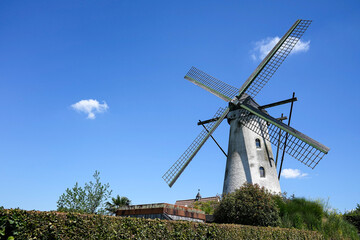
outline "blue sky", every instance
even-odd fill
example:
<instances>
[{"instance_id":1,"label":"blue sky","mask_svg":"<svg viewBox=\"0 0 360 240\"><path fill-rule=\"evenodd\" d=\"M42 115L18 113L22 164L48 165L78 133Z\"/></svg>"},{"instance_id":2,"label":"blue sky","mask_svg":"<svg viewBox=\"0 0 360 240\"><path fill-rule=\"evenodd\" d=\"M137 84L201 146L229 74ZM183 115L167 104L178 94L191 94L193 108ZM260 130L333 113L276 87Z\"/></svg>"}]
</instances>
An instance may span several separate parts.
<instances>
[{"instance_id":1,"label":"blue sky","mask_svg":"<svg viewBox=\"0 0 360 240\"><path fill-rule=\"evenodd\" d=\"M99 170L102 182L109 183L114 195L128 196L135 204L162 202L172 203L180 199L194 198L199 188L203 197L221 194L226 160L213 142L208 141L171 189L166 185L161 176L179 157L201 130L196 124L197 120L210 118L220 106L227 106L224 101L183 79L190 67L194 66L236 87L240 87L261 60L252 58L260 41L283 35L296 19L312 19L313 23L301 39L309 44L309 49L289 56L256 99L260 105L289 98L294 90L299 100L294 106L292 126L331 148L329 153L313 171L290 157L285 158L284 169L298 169L303 177L281 179L282 190L300 197L329 200L331 206L342 211L354 208L360 199L359 177L360 158L357 152L360 142L358 122L360 105L358 72L360 60L360 1L117 1L0 1L0 100L2 104L0 123L0 204L7 208L54 210L59 196L76 182L81 185L90 180L95 170ZM223 148L227 149L229 127L225 120L213 135ZM73 108L80 100L98 100L90 106L97 107L90 115ZM289 105L268 111L273 115L288 114Z\"/></svg>"}]
</instances>

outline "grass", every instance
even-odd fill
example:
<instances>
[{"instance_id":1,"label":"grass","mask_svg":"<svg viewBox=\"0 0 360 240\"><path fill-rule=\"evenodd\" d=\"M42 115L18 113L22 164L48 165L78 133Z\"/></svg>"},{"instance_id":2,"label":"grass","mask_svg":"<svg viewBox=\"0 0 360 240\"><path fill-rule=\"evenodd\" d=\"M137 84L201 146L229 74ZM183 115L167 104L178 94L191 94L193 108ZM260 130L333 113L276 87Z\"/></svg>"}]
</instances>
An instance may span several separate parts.
<instances>
[{"instance_id":1,"label":"grass","mask_svg":"<svg viewBox=\"0 0 360 240\"><path fill-rule=\"evenodd\" d=\"M335 210L331 210L327 202L321 201L312 201L301 198L289 198L277 196L275 198L280 210L281 223L280 227L287 228L292 228L308 230L314 230L322 233L325 239L353 239L355 240L360 239L356 227L345 220L342 215Z\"/></svg>"}]
</instances>

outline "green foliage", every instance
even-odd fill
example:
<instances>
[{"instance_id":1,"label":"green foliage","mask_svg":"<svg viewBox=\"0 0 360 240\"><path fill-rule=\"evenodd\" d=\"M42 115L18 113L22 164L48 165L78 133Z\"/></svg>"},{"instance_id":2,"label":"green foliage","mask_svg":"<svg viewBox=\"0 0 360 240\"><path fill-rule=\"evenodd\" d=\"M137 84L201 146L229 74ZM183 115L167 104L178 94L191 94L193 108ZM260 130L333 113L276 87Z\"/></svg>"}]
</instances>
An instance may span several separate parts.
<instances>
[{"instance_id":1,"label":"green foliage","mask_svg":"<svg viewBox=\"0 0 360 240\"><path fill-rule=\"evenodd\" d=\"M312 201L307 200L303 198L285 199L283 202L278 196L276 200L280 210L280 216L282 220L281 226L289 228L293 227L298 229L319 230L321 229L322 220L323 216L323 207L320 203Z\"/></svg>"},{"instance_id":2,"label":"green foliage","mask_svg":"<svg viewBox=\"0 0 360 240\"><path fill-rule=\"evenodd\" d=\"M138 218L125 218L95 214L64 213L52 212L27 211L16 209L0 209L0 226L4 228L6 235L1 236L1 239L8 239L8 237L14 237L17 239L59 239L63 240L94 239L226 239L290 239L310 239L312 240L323 239L320 233L311 231L275 228L271 227L260 227L225 224L207 224L178 221L154 220ZM9 226L9 220L13 221Z\"/></svg>"},{"instance_id":3,"label":"green foliage","mask_svg":"<svg viewBox=\"0 0 360 240\"><path fill-rule=\"evenodd\" d=\"M244 184L241 188L232 193L225 195L216 209L214 213L215 222L222 223L232 223L259 226L279 226L279 211L273 196L264 187L260 188L259 185Z\"/></svg>"},{"instance_id":4,"label":"green foliage","mask_svg":"<svg viewBox=\"0 0 360 240\"><path fill-rule=\"evenodd\" d=\"M345 220L344 219L341 214L339 214L334 211L333 211L326 214L321 231L325 239L355 239L353 240L359 239L359 238L356 227L349 223Z\"/></svg>"},{"instance_id":5,"label":"green foliage","mask_svg":"<svg viewBox=\"0 0 360 240\"><path fill-rule=\"evenodd\" d=\"M219 207L215 209L214 217L216 222L232 223L236 223L252 225L260 225L259 222L266 223L272 222L274 225L280 223L281 228L308 230L314 230L322 234L325 239L359 239L356 228L353 225L358 227L360 222L360 205L354 210L348 213L343 216L335 211L330 211L326 203L319 201L313 201L295 197L287 198L286 195L272 195L265 191L265 196L259 195L260 187L247 184L235 192L227 195L223 199L220 203ZM274 212L270 211L269 216L264 213L267 208L259 208L265 201L269 203L273 201L278 209L281 221L271 221L271 217ZM255 221L254 216L260 217ZM242 219L247 218L247 221Z\"/></svg>"},{"instance_id":6,"label":"green foliage","mask_svg":"<svg viewBox=\"0 0 360 240\"><path fill-rule=\"evenodd\" d=\"M194 202L193 207L194 208L199 209L205 212L205 214L214 214L215 207L216 208L219 204L219 202L217 201L215 201L211 200L213 201L202 202L198 201Z\"/></svg>"},{"instance_id":7,"label":"green foliage","mask_svg":"<svg viewBox=\"0 0 360 240\"><path fill-rule=\"evenodd\" d=\"M130 200L126 197L120 197L118 194L116 198L113 197L111 200L111 202L106 202L105 205L106 205L106 209L110 215L115 215L118 208L125 206L129 206L131 204L131 200Z\"/></svg>"},{"instance_id":8,"label":"green foliage","mask_svg":"<svg viewBox=\"0 0 360 240\"><path fill-rule=\"evenodd\" d=\"M102 184L100 181L99 172L95 171L94 175L95 183L91 181L85 184L84 188L78 186L77 182L72 189L67 188L65 192L59 198L57 202L57 210L60 211L67 212L90 213L103 213L106 211L102 208L102 204L110 197L112 191L108 189L110 188L109 184Z\"/></svg>"},{"instance_id":9,"label":"green foliage","mask_svg":"<svg viewBox=\"0 0 360 240\"><path fill-rule=\"evenodd\" d=\"M13 236L17 236L19 232L20 225L18 221L16 221L16 215L12 217L6 216L0 216L0 239L10 239L15 237ZM1 212L3 210L1 209L0 209Z\"/></svg>"},{"instance_id":10,"label":"green foliage","mask_svg":"<svg viewBox=\"0 0 360 240\"><path fill-rule=\"evenodd\" d=\"M344 214L343 216L346 221L347 221L356 227L359 233L360 233L360 206L358 203L356 209Z\"/></svg>"},{"instance_id":11,"label":"green foliage","mask_svg":"<svg viewBox=\"0 0 360 240\"><path fill-rule=\"evenodd\" d=\"M274 196L275 200L279 206L281 219L281 227L286 228L294 228L308 230L315 230L322 233L325 239L359 239L356 228L344 220L342 216L334 211L329 211L326 203L322 203L319 201L314 201L306 200L303 198L297 198L293 197L289 199L284 196Z\"/></svg>"}]
</instances>

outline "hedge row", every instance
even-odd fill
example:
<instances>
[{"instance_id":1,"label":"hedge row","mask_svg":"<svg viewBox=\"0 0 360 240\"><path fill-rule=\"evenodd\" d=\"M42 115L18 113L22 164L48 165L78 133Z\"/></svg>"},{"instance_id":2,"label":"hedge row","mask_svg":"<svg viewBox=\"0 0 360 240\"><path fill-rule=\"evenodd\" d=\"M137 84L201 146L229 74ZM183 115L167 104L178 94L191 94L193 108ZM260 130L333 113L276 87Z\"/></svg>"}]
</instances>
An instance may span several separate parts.
<instances>
[{"instance_id":1,"label":"hedge row","mask_svg":"<svg viewBox=\"0 0 360 240\"><path fill-rule=\"evenodd\" d=\"M124 218L100 215L89 215L73 213L44 212L36 211L28 211L16 209L0 209L0 239L7 239L10 237L17 239L120 239L312 239L323 239L322 235L316 232L310 231L291 229L286 229L271 227L258 227L227 224L209 224L178 221L155 220L135 218Z\"/></svg>"}]
</instances>

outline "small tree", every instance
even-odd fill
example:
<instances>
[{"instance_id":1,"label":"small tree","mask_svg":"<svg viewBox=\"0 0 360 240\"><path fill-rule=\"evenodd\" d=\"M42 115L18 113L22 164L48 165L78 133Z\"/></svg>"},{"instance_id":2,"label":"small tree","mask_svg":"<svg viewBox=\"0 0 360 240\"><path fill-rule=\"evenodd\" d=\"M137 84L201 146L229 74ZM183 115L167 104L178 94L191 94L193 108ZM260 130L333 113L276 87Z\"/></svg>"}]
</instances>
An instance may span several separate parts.
<instances>
[{"instance_id":1,"label":"small tree","mask_svg":"<svg viewBox=\"0 0 360 240\"><path fill-rule=\"evenodd\" d=\"M105 203L106 207L105 209L107 210L110 215L115 215L118 208L125 206L129 206L131 204L131 200L130 200L126 197L120 197L118 194L116 198L113 197L111 200L111 202L107 202Z\"/></svg>"},{"instance_id":2,"label":"small tree","mask_svg":"<svg viewBox=\"0 0 360 240\"><path fill-rule=\"evenodd\" d=\"M232 193L225 195L218 206L215 210L214 215L215 222L222 223L232 223L257 226L278 226L280 221L279 211L272 195L265 188L261 188L256 184L254 185L246 183L239 189Z\"/></svg>"},{"instance_id":3,"label":"small tree","mask_svg":"<svg viewBox=\"0 0 360 240\"><path fill-rule=\"evenodd\" d=\"M105 212L102 206L105 201L110 197L112 191L109 190L110 186L109 183L103 185L100 181L99 172L95 171L94 176L95 182L90 181L89 183L85 183L84 188L78 186L77 181L75 185L72 189L67 188L65 192L59 198L57 202L57 210L60 211L72 212L91 213L103 213Z\"/></svg>"}]
</instances>

